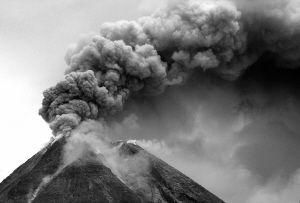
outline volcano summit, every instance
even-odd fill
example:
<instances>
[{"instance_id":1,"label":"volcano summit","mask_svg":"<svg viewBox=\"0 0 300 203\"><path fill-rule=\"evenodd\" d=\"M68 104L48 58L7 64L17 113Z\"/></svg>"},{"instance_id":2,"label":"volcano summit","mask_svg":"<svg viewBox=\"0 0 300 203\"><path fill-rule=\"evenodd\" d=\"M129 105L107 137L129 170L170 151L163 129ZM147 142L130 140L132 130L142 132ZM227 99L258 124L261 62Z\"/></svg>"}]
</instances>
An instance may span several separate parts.
<instances>
[{"instance_id":1,"label":"volcano summit","mask_svg":"<svg viewBox=\"0 0 300 203\"><path fill-rule=\"evenodd\" d=\"M220 203L224 202L174 168L170 166L163 161L152 155L137 145L129 142L122 142L114 143L111 147L116 148L119 156L119 161L124 161L135 168L141 163L145 168L140 167L135 170L128 169L121 174L115 173L108 167L104 158L98 159L99 156L90 151L83 157L66 166L62 167L64 145L66 145L66 137L62 137L50 144L31 158L17 169L0 184L0 203L7 203L11 202L20 203L41 203L68 202L73 203L86 202L125 202L129 203L148 202L183 202Z\"/></svg>"}]
</instances>

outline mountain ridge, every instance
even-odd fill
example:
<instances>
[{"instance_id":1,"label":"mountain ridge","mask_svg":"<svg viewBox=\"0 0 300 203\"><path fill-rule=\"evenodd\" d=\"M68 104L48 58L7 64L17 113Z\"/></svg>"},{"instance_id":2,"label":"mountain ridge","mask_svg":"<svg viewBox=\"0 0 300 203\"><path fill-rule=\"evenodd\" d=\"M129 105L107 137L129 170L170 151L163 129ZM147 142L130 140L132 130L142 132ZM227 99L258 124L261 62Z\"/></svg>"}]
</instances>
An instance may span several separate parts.
<instances>
[{"instance_id":1,"label":"mountain ridge","mask_svg":"<svg viewBox=\"0 0 300 203\"><path fill-rule=\"evenodd\" d=\"M63 137L47 146L32 157L19 167L9 176L0 183L0 203L29 203L87 202L122 202L126 203L145 202L186 202L223 203L223 201L189 178L179 171L153 155L134 143L120 142L116 145L120 146L118 150L121 157L125 160L137 156L149 163L149 170L144 171L140 174L133 173L125 176L119 177L108 167L105 164L95 160L92 153L89 160L82 163L78 160L72 164L62 167L61 162L66 139Z\"/></svg>"}]
</instances>

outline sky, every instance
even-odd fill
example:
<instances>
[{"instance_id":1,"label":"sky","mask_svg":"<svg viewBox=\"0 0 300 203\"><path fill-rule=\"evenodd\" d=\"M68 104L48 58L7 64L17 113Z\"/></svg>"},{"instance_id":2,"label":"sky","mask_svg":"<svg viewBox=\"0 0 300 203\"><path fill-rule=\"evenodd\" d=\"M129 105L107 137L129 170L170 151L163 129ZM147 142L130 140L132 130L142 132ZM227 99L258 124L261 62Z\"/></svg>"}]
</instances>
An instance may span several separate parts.
<instances>
[{"instance_id":1,"label":"sky","mask_svg":"<svg viewBox=\"0 0 300 203\"><path fill-rule=\"evenodd\" d=\"M250 78L243 78L236 84L214 78L203 78L194 80L183 86L170 88L161 96L142 102L128 101L127 112L131 112L122 123L115 123L113 134L118 137L126 135L130 138L138 139L140 145L172 165L227 202L265 203L296 202L300 200L298 192L300 185L300 168L299 157L300 129L298 125L300 120L299 95L292 93L297 85L297 78L292 77L295 72L289 72L269 74L269 69L264 72L257 71L255 67L247 73ZM2 95L0 102L0 110L2 114L0 121L2 129L0 147L0 181L44 146L52 135L49 126L38 114L42 99L42 92L62 79L67 66L64 57L69 46L87 34L98 33L101 23L122 20L133 20L150 13L164 5L164 1L156 0L88 0L61 0L57 1L39 0L0 0L0 88ZM295 5L294 11L297 20L297 10ZM286 79L281 79L282 74Z\"/></svg>"}]
</instances>

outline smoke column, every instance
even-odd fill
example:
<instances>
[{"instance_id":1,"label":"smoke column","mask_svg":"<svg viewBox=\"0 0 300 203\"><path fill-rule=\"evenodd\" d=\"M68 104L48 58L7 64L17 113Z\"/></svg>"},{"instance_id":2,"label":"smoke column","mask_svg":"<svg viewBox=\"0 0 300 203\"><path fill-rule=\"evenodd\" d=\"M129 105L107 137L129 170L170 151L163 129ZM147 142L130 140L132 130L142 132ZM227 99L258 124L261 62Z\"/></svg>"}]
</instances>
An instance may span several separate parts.
<instances>
[{"instance_id":1,"label":"smoke column","mask_svg":"<svg viewBox=\"0 0 300 203\"><path fill-rule=\"evenodd\" d=\"M75 128L83 121L88 119L103 120L114 115L122 110L127 99L133 95L144 96L154 96L163 93L166 87L185 83L193 72L198 69L220 76L226 80L235 80L265 52L271 52L275 54L277 59L287 68L294 68L298 66L300 61L299 51L300 47L299 15L290 12L290 8L297 9L295 1L281 1L251 4L257 6L249 7L247 1L241 1L237 3L224 1L211 1L189 0L170 3L165 9L158 11L150 16L143 17L135 21L121 21L113 23L106 23L101 26L99 34L80 41L66 54L66 61L69 67L64 80L45 91L40 114L45 121L49 123L54 135L68 132Z\"/></svg>"},{"instance_id":2,"label":"smoke column","mask_svg":"<svg viewBox=\"0 0 300 203\"><path fill-rule=\"evenodd\" d=\"M88 150L104 155L108 166L122 180L130 174L134 174L133 183L141 173L140 168L147 172L147 164L133 159L134 164L127 162L123 163L116 150L108 147L106 143L116 138L138 137L140 145L152 153L163 158L199 182L207 185L228 202L291 202L299 199L298 190L300 182L299 147L300 95L299 91L300 61L300 5L298 0L216 0L175 0L168 3L165 8L135 21L123 21L101 24L98 34L82 39L68 50L65 59L68 66L64 80L45 91L42 106L39 113L50 126L56 139L72 133L65 147L63 164L67 165L83 157Z\"/></svg>"}]
</instances>

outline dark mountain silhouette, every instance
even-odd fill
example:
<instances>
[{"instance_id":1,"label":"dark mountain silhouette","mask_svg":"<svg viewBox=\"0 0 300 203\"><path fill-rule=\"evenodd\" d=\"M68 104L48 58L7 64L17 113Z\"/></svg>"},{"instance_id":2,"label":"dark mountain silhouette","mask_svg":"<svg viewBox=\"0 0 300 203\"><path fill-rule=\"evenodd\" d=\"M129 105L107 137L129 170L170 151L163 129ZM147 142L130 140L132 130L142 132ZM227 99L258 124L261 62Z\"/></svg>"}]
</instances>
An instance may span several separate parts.
<instances>
[{"instance_id":1,"label":"dark mountain silhouette","mask_svg":"<svg viewBox=\"0 0 300 203\"><path fill-rule=\"evenodd\" d=\"M91 158L83 164L75 162L61 169L62 152L66 139L62 138L43 149L18 168L0 184L0 202L3 203L61 203L69 202L72 203L86 203L93 202L97 203L116 202L130 203L141 202L179 202L186 203L190 202L217 203L222 203L223 201L189 178L177 170L135 144L122 142L119 151L120 156L125 158L137 156L147 160L149 170L141 175L144 181L143 186L139 188L140 184L136 184L135 177L131 177L128 181L121 180L107 167L99 161L95 161Z\"/></svg>"}]
</instances>

